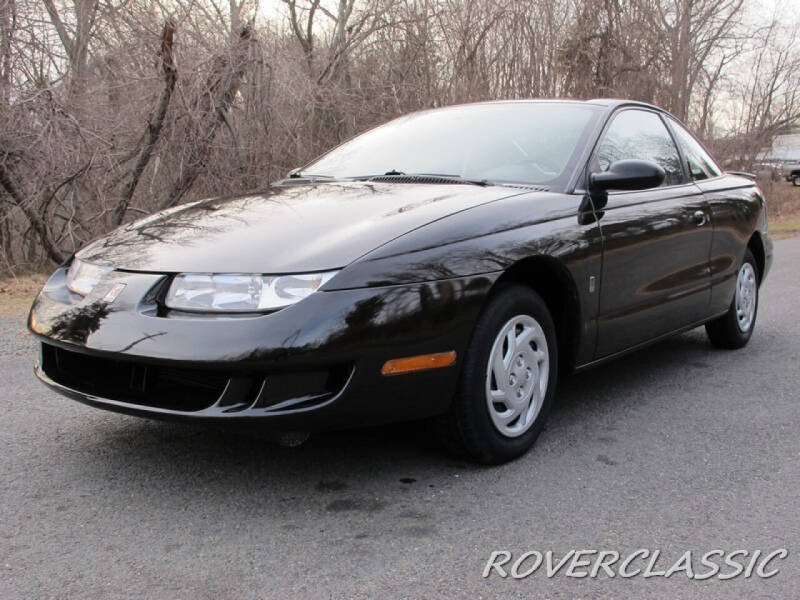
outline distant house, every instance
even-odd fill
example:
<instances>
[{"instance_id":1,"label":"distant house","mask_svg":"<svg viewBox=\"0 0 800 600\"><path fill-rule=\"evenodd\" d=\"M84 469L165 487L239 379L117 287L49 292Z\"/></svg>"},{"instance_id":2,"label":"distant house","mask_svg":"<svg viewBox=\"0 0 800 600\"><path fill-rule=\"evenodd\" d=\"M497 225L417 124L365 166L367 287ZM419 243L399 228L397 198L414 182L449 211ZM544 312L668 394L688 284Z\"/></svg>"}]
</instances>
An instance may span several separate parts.
<instances>
[{"instance_id":1,"label":"distant house","mask_svg":"<svg viewBox=\"0 0 800 600\"><path fill-rule=\"evenodd\" d=\"M800 129L795 129L788 133L776 136L771 147L762 149L759 155L759 160L765 163L775 163L796 162L800 161Z\"/></svg>"}]
</instances>

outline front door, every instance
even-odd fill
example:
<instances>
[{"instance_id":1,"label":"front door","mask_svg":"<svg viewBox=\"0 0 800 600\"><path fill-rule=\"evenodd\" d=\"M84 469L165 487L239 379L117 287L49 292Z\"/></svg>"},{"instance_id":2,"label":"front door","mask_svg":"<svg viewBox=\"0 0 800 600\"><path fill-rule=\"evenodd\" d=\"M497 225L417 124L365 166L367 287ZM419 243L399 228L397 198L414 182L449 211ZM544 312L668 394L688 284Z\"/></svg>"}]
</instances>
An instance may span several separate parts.
<instances>
[{"instance_id":1,"label":"front door","mask_svg":"<svg viewBox=\"0 0 800 600\"><path fill-rule=\"evenodd\" d=\"M598 340L596 359L608 356L699 321L707 316L710 297L710 278L709 259L712 237L709 208L699 188L689 181L674 142L658 113L642 109L625 109L615 115L603 134L590 164L590 171L606 170L614 161L625 159L649 160L661 165L667 174L661 187L639 191L609 192L605 206L596 212L603 239L603 258L598 318Z\"/></svg>"}]
</instances>

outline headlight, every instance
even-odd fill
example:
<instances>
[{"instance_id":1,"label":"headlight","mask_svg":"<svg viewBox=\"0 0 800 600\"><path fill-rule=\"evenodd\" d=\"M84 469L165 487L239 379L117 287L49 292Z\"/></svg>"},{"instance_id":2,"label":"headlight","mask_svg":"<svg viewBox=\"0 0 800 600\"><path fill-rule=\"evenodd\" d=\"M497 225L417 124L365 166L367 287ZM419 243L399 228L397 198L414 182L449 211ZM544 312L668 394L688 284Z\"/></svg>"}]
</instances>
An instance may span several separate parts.
<instances>
[{"instance_id":1,"label":"headlight","mask_svg":"<svg viewBox=\"0 0 800 600\"><path fill-rule=\"evenodd\" d=\"M68 289L75 293L85 296L88 295L104 275L113 270L114 267L90 264L75 258L74 258L67 273L66 280Z\"/></svg>"},{"instance_id":2,"label":"headlight","mask_svg":"<svg viewBox=\"0 0 800 600\"><path fill-rule=\"evenodd\" d=\"M166 305L171 309L200 312L254 312L274 310L293 304L312 294L333 277L337 271L319 273L273 276L249 274L203 274L183 273L175 276L166 297Z\"/></svg>"}]
</instances>

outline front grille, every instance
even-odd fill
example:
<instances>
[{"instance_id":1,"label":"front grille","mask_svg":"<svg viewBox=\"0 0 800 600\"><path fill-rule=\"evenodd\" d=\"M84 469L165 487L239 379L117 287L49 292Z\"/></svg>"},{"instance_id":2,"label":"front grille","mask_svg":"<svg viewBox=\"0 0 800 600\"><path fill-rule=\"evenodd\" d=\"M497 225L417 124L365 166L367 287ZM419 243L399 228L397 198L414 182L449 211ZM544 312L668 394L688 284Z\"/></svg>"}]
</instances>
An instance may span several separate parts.
<instances>
[{"instance_id":1,"label":"front grille","mask_svg":"<svg viewBox=\"0 0 800 600\"><path fill-rule=\"evenodd\" d=\"M313 371L297 371L274 373L231 372L157 365L135 361L101 357L75 352L48 344L42 344L42 370L53 381L70 389L97 397L139 405L185 412L201 411L217 404L221 412L234 413L250 408L277 413L282 411L313 407L327 401L343 389L353 368L341 366Z\"/></svg>"},{"instance_id":2,"label":"front grille","mask_svg":"<svg viewBox=\"0 0 800 600\"><path fill-rule=\"evenodd\" d=\"M214 404L225 388L230 377L224 373L215 371L165 367L81 354L43 343L42 352L42 368L47 376L62 385L81 392L105 398L147 406L152 406L182 411L193 411L202 410Z\"/></svg>"}]
</instances>

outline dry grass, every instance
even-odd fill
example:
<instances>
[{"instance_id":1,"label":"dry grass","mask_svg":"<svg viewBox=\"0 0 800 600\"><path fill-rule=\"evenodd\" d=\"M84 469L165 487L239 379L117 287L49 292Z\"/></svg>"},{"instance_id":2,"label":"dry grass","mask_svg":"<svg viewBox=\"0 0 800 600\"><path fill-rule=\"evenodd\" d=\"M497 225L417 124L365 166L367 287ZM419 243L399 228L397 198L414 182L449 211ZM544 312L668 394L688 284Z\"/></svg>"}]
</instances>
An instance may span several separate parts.
<instances>
[{"instance_id":1,"label":"dry grass","mask_svg":"<svg viewBox=\"0 0 800 600\"><path fill-rule=\"evenodd\" d=\"M793 218L783 218L770 223L770 231L773 239L784 239L800 235L800 217Z\"/></svg>"},{"instance_id":2,"label":"dry grass","mask_svg":"<svg viewBox=\"0 0 800 600\"><path fill-rule=\"evenodd\" d=\"M19 316L25 314L29 309L34 298L48 277L43 274L36 273L22 276L4 278L0 279L0 316Z\"/></svg>"},{"instance_id":3,"label":"dry grass","mask_svg":"<svg viewBox=\"0 0 800 600\"><path fill-rule=\"evenodd\" d=\"M774 239L782 239L800 235L800 189L788 182L784 181L759 180L759 184L767 200L770 231Z\"/></svg>"}]
</instances>

